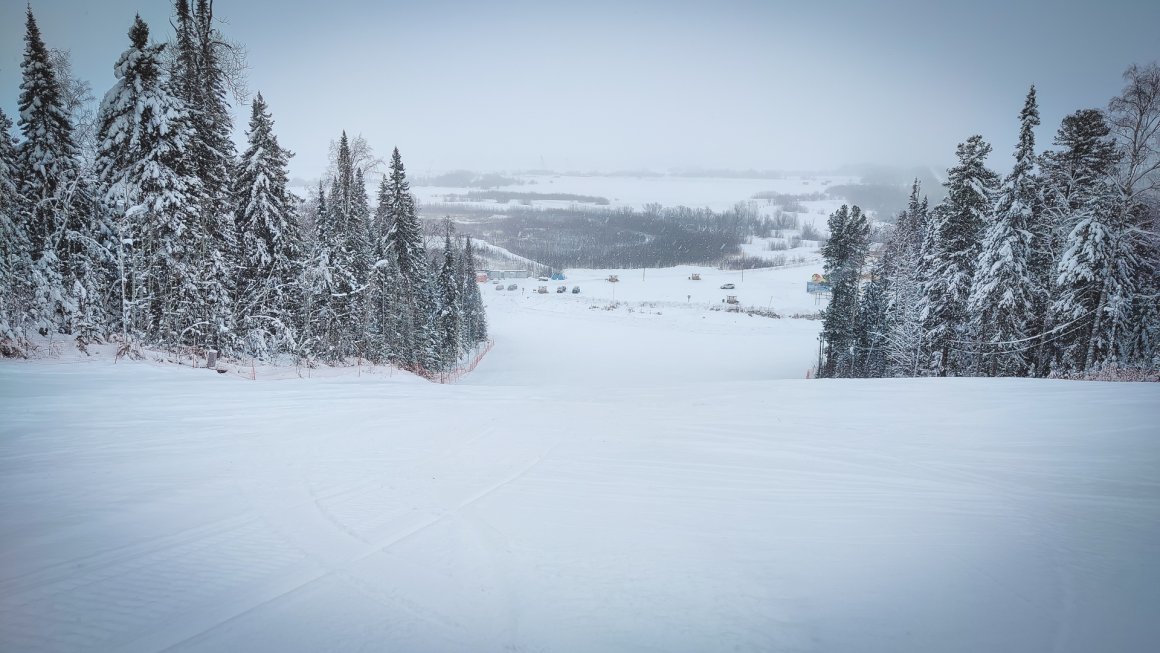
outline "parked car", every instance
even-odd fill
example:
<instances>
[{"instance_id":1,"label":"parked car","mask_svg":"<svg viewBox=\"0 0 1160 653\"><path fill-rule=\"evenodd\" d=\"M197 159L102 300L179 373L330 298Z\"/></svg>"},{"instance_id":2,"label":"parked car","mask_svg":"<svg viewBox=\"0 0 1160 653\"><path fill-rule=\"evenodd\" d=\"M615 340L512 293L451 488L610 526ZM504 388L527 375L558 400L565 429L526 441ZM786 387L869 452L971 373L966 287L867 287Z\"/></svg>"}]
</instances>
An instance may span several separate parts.
<instances>
[{"instance_id":1,"label":"parked car","mask_svg":"<svg viewBox=\"0 0 1160 653\"><path fill-rule=\"evenodd\" d=\"M502 291L505 289L504 288L503 284L498 284L498 283L494 286L497 291Z\"/></svg>"},{"instance_id":2,"label":"parked car","mask_svg":"<svg viewBox=\"0 0 1160 653\"><path fill-rule=\"evenodd\" d=\"M537 280L540 281L548 281L550 280L549 277L543 276L537 277Z\"/></svg>"},{"instance_id":3,"label":"parked car","mask_svg":"<svg viewBox=\"0 0 1160 653\"><path fill-rule=\"evenodd\" d=\"M726 283L722 285L721 284L720 289L734 289L735 285L731 283Z\"/></svg>"},{"instance_id":4,"label":"parked car","mask_svg":"<svg viewBox=\"0 0 1160 653\"><path fill-rule=\"evenodd\" d=\"M580 287L578 286L574 286L571 291L572 294L580 294Z\"/></svg>"},{"instance_id":5,"label":"parked car","mask_svg":"<svg viewBox=\"0 0 1160 653\"><path fill-rule=\"evenodd\" d=\"M548 287L543 285L537 287L536 293L541 294L547 294L548 292Z\"/></svg>"},{"instance_id":6,"label":"parked car","mask_svg":"<svg viewBox=\"0 0 1160 653\"><path fill-rule=\"evenodd\" d=\"M560 294L561 293L565 293L567 290L567 286L565 285L561 285L556 288L556 293Z\"/></svg>"},{"instance_id":7,"label":"parked car","mask_svg":"<svg viewBox=\"0 0 1160 653\"><path fill-rule=\"evenodd\" d=\"M518 289L518 288L517 284L513 283L507 286L507 290L510 291L514 291Z\"/></svg>"}]
</instances>

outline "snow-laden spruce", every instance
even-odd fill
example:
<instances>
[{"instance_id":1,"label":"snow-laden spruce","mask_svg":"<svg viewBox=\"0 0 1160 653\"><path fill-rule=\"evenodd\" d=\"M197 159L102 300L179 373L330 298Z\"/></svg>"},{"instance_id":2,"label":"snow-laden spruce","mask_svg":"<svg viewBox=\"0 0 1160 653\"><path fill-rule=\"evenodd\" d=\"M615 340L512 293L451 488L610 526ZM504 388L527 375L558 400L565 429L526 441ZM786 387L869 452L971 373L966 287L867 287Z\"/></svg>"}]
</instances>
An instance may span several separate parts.
<instances>
[{"instance_id":1,"label":"snow-laden spruce","mask_svg":"<svg viewBox=\"0 0 1160 653\"><path fill-rule=\"evenodd\" d=\"M926 339L925 347L931 354L929 369L931 373L941 376L958 374L971 369L972 359L968 345L971 335L967 306L977 262L981 251L980 236L990 210L998 180L997 175L985 166L985 160L993 148L976 134L958 145L956 153L959 163L948 170L948 180L944 183L948 196L932 213L934 236L932 249L924 253L927 270L923 314Z\"/></svg>"},{"instance_id":2,"label":"snow-laden spruce","mask_svg":"<svg viewBox=\"0 0 1160 653\"><path fill-rule=\"evenodd\" d=\"M461 332L463 313L461 295L461 283L456 277L461 268L457 265L455 251L452 245L450 220L445 229L442 263L438 272L436 288L436 299L437 303L436 326L439 337L438 343L439 361L442 369L450 368L459 357L462 351Z\"/></svg>"},{"instance_id":3,"label":"snow-laden spruce","mask_svg":"<svg viewBox=\"0 0 1160 653\"><path fill-rule=\"evenodd\" d=\"M488 332L486 314L479 286L475 279L476 269L476 261L474 255L474 249L471 238L467 236L465 240L459 275L462 286L461 295L463 299L464 346L468 349L488 340Z\"/></svg>"},{"instance_id":4,"label":"snow-laden spruce","mask_svg":"<svg viewBox=\"0 0 1160 653\"><path fill-rule=\"evenodd\" d=\"M415 205L399 150L394 148L390 164L390 171L380 195L380 211L385 224L384 255L392 257L399 272L400 309L404 314L403 320L407 328L400 339L401 348L397 356L398 363L407 368L433 370L439 365L438 342L434 321L436 308L426 249Z\"/></svg>"},{"instance_id":5,"label":"snow-laden spruce","mask_svg":"<svg viewBox=\"0 0 1160 653\"><path fill-rule=\"evenodd\" d=\"M1028 344L1025 340L1029 326L1035 326L1033 316L1033 297L1044 293L1031 271L1032 235L1040 208L1038 179L1035 170L1034 129L1040 122L1034 86L1030 88L1020 115L1020 132L1012 171L1004 180L993 212L987 217L973 282L967 304L967 312L972 322L972 331L979 347L976 369L990 376L1022 375L1026 373Z\"/></svg>"},{"instance_id":6,"label":"snow-laden spruce","mask_svg":"<svg viewBox=\"0 0 1160 653\"><path fill-rule=\"evenodd\" d=\"M370 262L368 235L370 231L363 211L355 209L366 204L364 187L358 185L345 131L338 150L337 173L331 181L329 195L319 194L318 232L315 250L307 272L305 290L311 297L307 300L314 308L308 318L311 353L331 362L336 362L349 357L368 357L364 334L361 328L365 322L364 293Z\"/></svg>"},{"instance_id":7,"label":"snow-laden spruce","mask_svg":"<svg viewBox=\"0 0 1160 653\"><path fill-rule=\"evenodd\" d=\"M1135 285L1140 271L1131 240L1131 231L1113 175L1121 154L1109 137L1110 129L1102 112L1088 109L1066 117L1056 141L1063 149L1049 158L1053 175L1060 180L1050 205L1064 217L1060 224L1069 227L1056 267L1054 300L1050 307L1057 366L1081 371L1118 360L1117 340L1128 333Z\"/></svg>"},{"instance_id":8,"label":"snow-laden spruce","mask_svg":"<svg viewBox=\"0 0 1160 653\"><path fill-rule=\"evenodd\" d=\"M207 0L198 0L192 12L186 0L177 0L175 5L176 21L176 53L172 73L172 91L188 106L190 123L194 132L190 154L202 191L198 201L197 217L207 238L198 250L200 273L203 282L205 303L195 308L198 319L213 326L205 344L221 348L233 348L236 331L232 304L236 291L235 285L239 246L234 216L236 201L233 197L233 180L236 164L236 150L231 136L233 128L226 92L225 76L220 59L222 49L230 47L214 27L213 3Z\"/></svg>"},{"instance_id":9,"label":"snow-laden spruce","mask_svg":"<svg viewBox=\"0 0 1160 653\"><path fill-rule=\"evenodd\" d=\"M22 80L20 88L18 125L23 138L18 148L18 176L23 209L18 212L21 229L27 239L31 263L28 282L32 292L31 301L26 307L27 326L43 335L61 332L91 338L99 337L101 319L98 295L106 283L101 270L106 258L99 213L95 213L86 179L82 173L80 153L74 141L73 128L49 54L30 6L26 14L25 54L21 64Z\"/></svg>"},{"instance_id":10,"label":"snow-laden spruce","mask_svg":"<svg viewBox=\"0 0 1160 653\"><path fill-rule=\"evenodd\" d=\"M243 340L243 349L265 358L282 351L294 351L297 347L295 323L299 293L298 283L302 244L295 212L296 204L287 190L288 176L287 164L292 153L280 146L273 132L274 121L260 92L253 101L248 134L248 145L239 162L234 194L238 207L237 220L240 250L236 310L236 322Z\"/></svg>"},{"instance_id":11,"label":"snow-laden spruce","mask_svg":"<svg viewBox=\"0 0 1160 653\"><path fill-rule=\"evenodd\" d=\"M30 283L32 265L31 250L20 216L23 210L17 179L17 142L10 134L13 124L4 111L0 108L0 355L8 356L17 355L24 347L27 310L32 303L32 291Z\"/></svg>"},{"instance_id":12,"label":"snow-laden spruce","mask_svg":"<svg viewBox=\"0 0 1160 653\"><path fill-rule=\"evenodd\" d=\"M976 136L959 147L960 164L948 171L948 198L928 217L914 187L908 208L901 212L860 296L853 326L855 345L847 346L854 361L845 368L848 375L1047 375L1139 378L1159 363L1156 288L1160 277L1160 149L1152 141L1160 132L1160 67L1129 67L1124 92L1110 103L1108 113L1088 108L1064 117L1051 150L1035 157L1033 129L1039 122L1033 86L1020 113L1020 136L1013 169L998 189L991 189L996 177L981 164L990 147ZM962 292L973 264L973 273L965 305Z\"/></svg>"},{"instance_id":13,"label":"snow-laden spruce","mask_svg":"<svg viewBox=\"0 0 1160 653\"><path fill-rule=\"evenodd\" d=\"M118 59L114 71L118 80L105 96L101 106L96 169L105 199L116 215L118 268L120 273L121 328L125 336L159 344L203 344L216 336L218 325L198 318L210 298L207 294L202 256L214 246L198 215L203 189L189 155L195 135L187 106L172 91L159 63L160 45L150 45L148 26L137 16L129 33L131 45Z\"/></svg>"},{"instance_id":14,"label":"snow-laden spruce","mask_svg":"<svg viewBox=\"0 0 1160 653\"><path fill-rule=\"evenodd\" d=\"M927 197L921 195L919 182L916 178L912 185L908 207L899 214L893 235L886 245L883 257L883 281L886 285L886 293L883 346L886 350L886 376L917 376L925 359L923 345L922 301L924 296L923 249L930 223Z\"/></svg>"},{"instance_id":15,"label":"snow-laden spruce","mask_svg":"<svg viewBox=\"0 0 1160 653\"><path fill-rule=\"evenodd\" d=\"M865 284L859 302L854 332L856 336L855 360L851 375L861 377L895 376L916 374L922 359L922 332L921 307L922 289L920 266L923 233L927 220L927 202L925 198L920 199L920 187L917 179L913 182L908 207L899 213L877 260L871 268L869 281Z\"/></svg>"},{"instance_id":16,"label":"snow-laden spruce","mask_svg":"<svg viewBox=\"0 0 1160 653\"><path fill-rule=\"evenodd\" d=\"M823 334L826 343L823 363L819 376L836 377L855 376L856 367L857 325L860 272L866 257L869 241L869 223L859 207L844 205L831 215L828 222L830 236L823 249L826 276L832 287L832 298L825 312Z\"/></svg>"}]
</instances>

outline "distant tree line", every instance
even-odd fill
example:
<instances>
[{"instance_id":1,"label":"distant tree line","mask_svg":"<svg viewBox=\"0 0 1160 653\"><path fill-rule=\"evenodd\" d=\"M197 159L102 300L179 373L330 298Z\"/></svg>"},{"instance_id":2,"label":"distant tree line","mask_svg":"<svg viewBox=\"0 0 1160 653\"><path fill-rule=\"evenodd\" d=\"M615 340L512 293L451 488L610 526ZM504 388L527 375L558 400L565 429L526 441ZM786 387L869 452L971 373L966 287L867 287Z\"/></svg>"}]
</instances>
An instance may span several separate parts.
<instances>
[{"instance_id":1,"label":"distant tree line","mask_svg":"<svg viewBox=\"0 0 1160 653\"><path fill-rule=\"evenodd\" d=\"M482 188L486 189L521 184L522 180L493 173L485 173L481 174L466 170L457 170L438 175L415 179L416 185L456 188Z\"/></svg>"},{"instance_id":2,"label":"distant tree line","mask_svg":"<svg viewBox=\"0 0 1160 653\"><path fill-rule=\"evenodd\" d=\"M487 335L470 240L445 232L441 252L428 252L399 151L395 150L373 207L368 199L361 161L374 160L367 147L353 151L345 133L336 145L328 181L307 207L287 191L287 163L292 154L278 144L268 107L260 93L253 100L245 151L238 153L231 139L232 126L227 101L227 71L209 0L176 0L172 43L152 44L146 24L138 16L129 30L129 46L114 64L117 81L103 98L90 144L65 101L70 80L62 79L28 9L18 123L21 139L11 137L11 120L0 111L0 345L5 355L26 355L33 336L69 335L80 346L115 338L130 352L142 346L220 350L227 354L272 358L283 355L335 363L356 356L426 373L450 368Z\"/></svg>"},{"instance_id":3,"label":"distant tree line","mask_svg":"<svg viewBox=\"0 0 1160 653\"><path fill-rule=\"evenodd\" d=\"M552 208L514 206L506 208L503 219L488 220L495 211L458 206L450 210L457 216L471 219L462 224L463 229L488 242L553 268L630 268L671 266L685 264L714 265L740 252L739 246L752 236L769 237L774 231L773 220L762 215L747 203L741 203L726 211L647 205L641 210L625 207L602 209L592 207Z\"/></svg>"},{"instance_id":4,"label":"distant tree line","mask_svg":"<svg viewBox=\"0 0 1160 653\"><path fill-rule=\"evenodd\" d=\"M819 375L831 377L931 376L1096 376L1149 377L1160 367L1160 68L1155 63L1127 69L1124 89L1104 110L1082 109L1063 118L1050 150L1036 153L1034 131L1040 120L1033 86L1020 113L1020 131L1013 169L1004 179L984 165L992 147L976 134L957 147L958 164L947 171L946 198L931 209L916 180L880 257L868 266L870 229L859 207L843 207L829 217L830 239L823 251L833 296L825 315ZM859 280L868 268L869 281Z\"/></svg>"},{"instance_id":5,"label":"distant tree line","mask_svg":"<svg viewBox=\"0 0 1160 653\"><path fill-rule=\"evenodd\" d=\"M454 194L445 196L445 201L455 202L468 201L494 201L505 204L512 201L530 202L540 200L566 201L607 206L611 203L606 197L566 193L546 193L487 190L485 191L470 191L464 194Z\"/></svg>"}]
</instances>

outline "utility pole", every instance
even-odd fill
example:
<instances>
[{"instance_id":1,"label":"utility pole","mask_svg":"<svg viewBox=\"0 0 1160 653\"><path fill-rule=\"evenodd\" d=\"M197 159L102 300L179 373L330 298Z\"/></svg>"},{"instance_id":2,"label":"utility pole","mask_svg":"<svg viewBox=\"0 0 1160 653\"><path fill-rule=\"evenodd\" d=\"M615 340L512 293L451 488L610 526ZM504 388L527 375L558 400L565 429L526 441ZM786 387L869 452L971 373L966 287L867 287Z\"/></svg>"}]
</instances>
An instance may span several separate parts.
<instances>
[{"instance_id":1,"label":"utility pole","mask_svg":"<svg viewBox=\"0 0 1160 653\"><path fill-rule=\"evenodd\" d=\"M819 334L818 337L819 346L818 353L817 372L817 376L821 375L823 360L823 348L824 338L823 334Z\"/></svg>"}]
</instances>

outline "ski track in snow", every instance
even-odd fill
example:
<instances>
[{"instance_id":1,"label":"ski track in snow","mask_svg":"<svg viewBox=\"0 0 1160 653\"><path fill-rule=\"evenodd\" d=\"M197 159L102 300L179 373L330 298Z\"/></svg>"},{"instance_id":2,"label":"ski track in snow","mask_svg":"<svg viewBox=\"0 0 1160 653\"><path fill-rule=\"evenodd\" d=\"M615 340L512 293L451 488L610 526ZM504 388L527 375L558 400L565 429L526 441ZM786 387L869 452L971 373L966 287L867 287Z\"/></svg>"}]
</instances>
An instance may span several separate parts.
<instances>
[{"instance_id":1,"label":"ski track in snow","mask_svg":"<svg viewBox=\"0 0 1160 653\"><path fill-rule=\"evenodd\" d=\"M965 379L805 381L819 323L728 314L693 305L638 303L651 291L661 302L685 292L687 270L624 281L617 292L634 300L608 311L594 270L578 297L486 293L496 346L474 373L455 386L422 385L400 375L256 382L189 369L130 363L0 362L0 651L707 651L1143 651L1160 641L1160 441L1160 389L1156 385ZM799 270L746 276L749 294L775 294L796 281Z\"/></svg>"}]
</instances>

